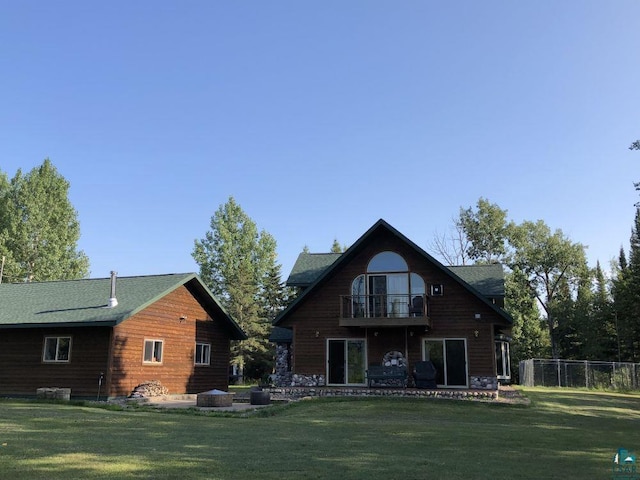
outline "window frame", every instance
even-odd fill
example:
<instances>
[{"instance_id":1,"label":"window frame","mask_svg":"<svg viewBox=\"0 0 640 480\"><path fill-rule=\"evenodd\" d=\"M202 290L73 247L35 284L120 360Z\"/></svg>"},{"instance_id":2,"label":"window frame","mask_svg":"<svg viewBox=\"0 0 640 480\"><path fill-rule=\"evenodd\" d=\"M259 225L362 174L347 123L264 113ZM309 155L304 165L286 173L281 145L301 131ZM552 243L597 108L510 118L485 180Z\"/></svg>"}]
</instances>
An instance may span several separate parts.
<instances>
[{"instance_id":1,"label":"window frame","mask_svg":"<svg viewBox=\"0 0 640 480\"><path fill-rule=\"evenodd\" d=\"M194 366L211 366L210 360L211 356L211 343L200 342L196 342L194 352ZM206 361L199 361L203 359L198 358L198 346L202 347L206 347L205 352L206 350Z\"/></svg>"},{"instance_id":2,"label":"window frame","mask_svg":"<svg viewBox=\"0 0 640 480\"><path fill-rule=\"evenodd\" d=\"M44 363L56 364L65 363L70 363L71 359L72 345L72 335L44 335L42 361ZM55 358L51 359L46 359L47 349L47 341L51 339L56 339L55 352ZM66 359L59 359L60 347L60 339L68 339L68 350Z\"/></svg>"},{"instance_id":3,"label":"window frame","mask_svg":"<svg viewBox=\"0 0 640 480\"><path fill-rule=\"evenodd\" d=\"M162 365L164 358L164 340L162 339L145 338L143 342L142 359L142 363L145 365ZM156 350L156 344L160 344L160 360L152 360L148 361L144 358L146 357L147 345L148 342L152 342L153 346L152 347L152 357Z\"/></svg>"}]
</instances>

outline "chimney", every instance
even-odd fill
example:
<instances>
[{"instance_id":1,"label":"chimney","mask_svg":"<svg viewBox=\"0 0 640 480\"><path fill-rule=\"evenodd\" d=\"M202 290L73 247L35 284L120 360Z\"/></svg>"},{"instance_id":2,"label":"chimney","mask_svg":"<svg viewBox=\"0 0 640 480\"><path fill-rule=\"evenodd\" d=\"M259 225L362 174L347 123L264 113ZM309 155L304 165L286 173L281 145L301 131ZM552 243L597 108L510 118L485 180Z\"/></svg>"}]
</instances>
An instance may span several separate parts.
<instances>
[{"instance_id":1,"label":"chimney","mask_svg":"<svg viewBox=\"0 0 640 480\"><path fill-rule=\"evenodd\" d=\"M118 302L116 296L116 280L117 272L115 271L111 271L110 290L110 295L108 303L108 308L113 308L117 306Z\"/></svg>"}]
</instances>

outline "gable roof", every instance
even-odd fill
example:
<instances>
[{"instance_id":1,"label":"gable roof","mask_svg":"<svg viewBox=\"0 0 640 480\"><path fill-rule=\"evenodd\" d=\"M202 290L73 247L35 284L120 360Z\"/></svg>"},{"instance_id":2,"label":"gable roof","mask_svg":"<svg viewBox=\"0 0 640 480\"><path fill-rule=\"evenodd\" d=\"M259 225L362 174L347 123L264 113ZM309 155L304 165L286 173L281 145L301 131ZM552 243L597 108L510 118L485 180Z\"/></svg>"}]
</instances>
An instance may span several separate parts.
<instances>
[{"instance_id":1,"label":"gable roof","mask_svg":"<svg viewBox=\"0 0 640 480\"><path fill-rule=\"evenodd\" d=\"M381 230L386 230L411 247L419 254L434 265L444 274L458 283L492 309L508 323L513 323L513 319L506 311L494 304L487 297L488 295L461 277L466 274L470 280L475 279L477 285L487 292L497 291L500 287L504 296L504 288L497 285L504 280L501 264L482 266L487 268L477 269L473 265L473 270L469 268L448 268L441 263L381 218L349 248L342 254L333 254L339 257L329 264L330 257L324 257L324 261L327 265L323 271L317 269L312 272L316 274L315 278L310 274L306 276L299 273L296 279L305 278L312 281L307 285L298 285L308 287L282 312L277 316L273 323L276 326L298 308L308 294L327 280L332 273L342 266L347 264L373 235ZM308 262L303 258L299 270ZM320 265L320 258L313 261ZM496 274L495 278L489 277ZM497 274L498 269L502 272ZM498 293L493 296L500 296Z\"/></svg>"},{"instance_id":2,"label":"gable roof","mask_svg":"<svg viewBox=\"0 0 640 480\"><path fill-rule=\"evenodd\" d=\"M198 276L195 273L118 277L116 287L117 306L107 309L107 303L110 291L110 278L24 283L0 284L0 328L31 328L47 326L114 326L129 318L181 286L185 286L212 317L222 318L228 329L232 339L245 339L246 335L224 309Z\"/></svg>"}]
</instances>

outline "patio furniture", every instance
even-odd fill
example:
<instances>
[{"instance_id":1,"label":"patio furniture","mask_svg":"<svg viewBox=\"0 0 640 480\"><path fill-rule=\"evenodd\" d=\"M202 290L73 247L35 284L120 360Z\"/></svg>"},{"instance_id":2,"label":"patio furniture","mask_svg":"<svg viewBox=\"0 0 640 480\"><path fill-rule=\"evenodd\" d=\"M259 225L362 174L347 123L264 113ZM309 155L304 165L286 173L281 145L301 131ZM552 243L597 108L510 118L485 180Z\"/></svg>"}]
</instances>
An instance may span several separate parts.
<instances>
[{"instance_id":1,"label":"patio furniture","mask_svg":"<svg viewBox=\"0 0 640 480\"><path fill-rule=\"evenodd\" d=\"M431 361L421 361L415 363L414 368L413 375L416 388L437 388L436 378L437 372L436 368Z\"/></svg>"},{"instance_id":2,"label":"patio furniture","mask_svg":"<svg viewBox=\"0 0 640 480\"><path fill-rule=\"evenodd\" d=\"M367 379L369 387L375 386L386 387L400 387L405 388L407 384L408 373L405 366L391 365L393 366L370 365L367 371Z\"/></svg>"}]
</instances>

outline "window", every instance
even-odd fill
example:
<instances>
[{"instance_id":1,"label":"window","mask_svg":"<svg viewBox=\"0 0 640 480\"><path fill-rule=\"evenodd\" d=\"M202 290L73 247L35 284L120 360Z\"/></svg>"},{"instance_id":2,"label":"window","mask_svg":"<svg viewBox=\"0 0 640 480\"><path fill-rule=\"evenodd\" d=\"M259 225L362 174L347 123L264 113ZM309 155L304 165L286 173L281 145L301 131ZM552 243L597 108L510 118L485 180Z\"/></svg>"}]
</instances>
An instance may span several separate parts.
<instances>
[{"instance_id":1,"label":"window","mask_svg":"<svg viewBox=\"0 0 640 480\"><path fill-rule=\"evenodd\" d=\"M406 261L397 253L386 251L374 256L368 264L367 273L357 276L352 283L351 292L351 317L395 317L426 316L425 282L420 275L410 272Z\"/></svg>"},{"instance_id":2,"label":"window","mask_svg":"<svg viewBox=\"0 0 640 480\"><path fill-rule=\"evenodd\" d=\"M163 344L163 340L145 340L144 344L144 348L143 363L162 363Z\"/></svg>"},{"instance_id":3,"label":"window","mask_svg":"<svg viewBox=\"0 0 640 480\"><path fill-rule=\"evenodd\" d=\"M45 362L70 362L71 342L71 337L45 337L44 345L43 360Z\"/></svg>"},{"instance_id":4,"label":"window","mask_svg":"<svg viewBox=\"0 0 640 480\"><path fill-rule=\"evenodd\" d=\"M210 357L211 345L203 343L196 343L194 361L195 365L210 365Z\"/></svg>"}]
</instances>

